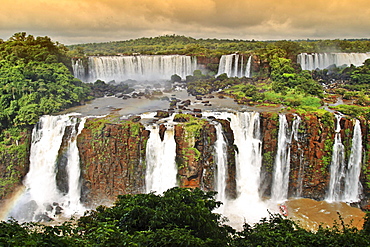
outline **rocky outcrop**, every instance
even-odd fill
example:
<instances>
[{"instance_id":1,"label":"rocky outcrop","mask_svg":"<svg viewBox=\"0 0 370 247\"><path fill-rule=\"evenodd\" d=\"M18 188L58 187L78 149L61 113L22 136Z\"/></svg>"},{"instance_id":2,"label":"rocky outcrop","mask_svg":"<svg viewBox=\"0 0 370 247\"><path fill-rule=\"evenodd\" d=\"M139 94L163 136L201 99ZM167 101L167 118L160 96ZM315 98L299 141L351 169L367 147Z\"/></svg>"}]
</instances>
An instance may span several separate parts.
<instances>
[{"instance_id":1,"label":"rocky outcrop","mask_svg":"<svg viewBox=\"0 0 370 247\"><path fill-rule=\"evenodd\" d=\"M175 126L176 156L176 160L179 170L178 174L179 178L179 185L182 187L188 187L190 188L201 187L207 190L214 190L215 164L214 155L214 144L216 140L216 132L214 126L208 122L200 120L196 122L192 116L190 122L186 122L183 124L179 124ZM191 128L196 125L196 130Z\"/></svg>"},{"instance_id":2,"label":"rocky outcrop","mask_svg":"<svg viewBox=\"0 0 370 247\"><path fill-rule=\"evenodd\" d=\"M82 196L83 200L87 203L92 203L103 204L114 201L116 196L120 194L135 193L143 193L145 190L145 165L142 161L145 157L145 146L149 136L149 131L145 130L143 125L137 122L127 121L117 124L107 122L103 119L88 119L82 132L78 137L78 146L80 154L83 181Z\"/></svg>"},{"instance_id":3,"label":"rocky outcrop","mask_svg":"<svg viewBox=\"0 0 370 247\"><path fill-rule=\"evenodd\" d=\"M79 137L78 144L80 152L84 184L83 191L84 199L89 202L102 198L113 200L117 194L139 193L144 191L145 183L145 146L150 134L139 122L127 121L119 124L115 124L96 119L89 119L84 130ZM174 128L176 147L176 163L178 167L178 176L179 186L192 188L199 187L207 191L215 190L215 177L217 170L214 145L217 139L215 126L216 122L221 123L227 145L227 184L226 193L229 198L235 198L237 194L235 154L238 151L234 144L234 135L228 120L198 118L187 114L178 114L173 120L177 122ZM333 114L329 113L319 116L310 114L300 115L301 121L295 138L290 142L290 158L289 197L301 197L321 200L325 198L330 178L330 165L335 132L335 118ZM262 159L260 191L261 196L267 198L271 196L271 187L278 142L279 114L271 112L260 112L260 119L262 146ZM361 123L363 136L364 161L361 176L365 197L363 205L364 209L368 205L369 189L370 164L368 155L369 131L369 124L363 119ZM354 120L350 118L342 118L340 123L342 128L341 136L347 151L346 156L347 163L349 154L353 132ZM295 115L290 113L286 115L290 131ZM162 141L166 129L165 125L159 125Z\"/></svg>"},{"instance_id":4,"label":"rocky outcrop","mask_svg":"<svg viewBox=\"0 0 370 247\"><path fill-rule=\"evenodd\" d=\"M324 199L329 180L329 169L332 152L334 133L334 116L328 113L320 117L313 115L302 115L297 135L297 139L293 137L290 146L290 161L289 188L288 197L305 197L319 200ZM278 138L279 122L277 113L261 113L263 143L261 177L261 195L268 197L271 195L272 174L274 169ZM286 114L290 131L294 118L294 114Z\"/></svg>"}]
</instances>

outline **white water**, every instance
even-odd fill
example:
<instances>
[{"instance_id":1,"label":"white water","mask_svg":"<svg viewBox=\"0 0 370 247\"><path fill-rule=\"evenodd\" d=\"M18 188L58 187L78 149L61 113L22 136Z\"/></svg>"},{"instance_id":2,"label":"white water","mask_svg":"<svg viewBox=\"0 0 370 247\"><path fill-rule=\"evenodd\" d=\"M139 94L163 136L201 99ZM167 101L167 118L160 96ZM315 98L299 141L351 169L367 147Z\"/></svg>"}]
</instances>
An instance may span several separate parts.
<instances>
[{"instance_id":1,"label":"white water","mask_svg":"<svg viewBox=\"0 0 370 247\"><path fill-rule=\"evenodd\" d=\"M288 128L288 123L285 115L281 114L279 116L279 122L278 143L277 152L275 160L271 193L271 197L272 201L278 202L282 202L288 199L288 194L289 178L290 166L290 146L293 136L297 141L297 135L300 122L300 117L296 115L294 120L292 124L292 129L290 132Z\"/></svg>"},{"instance_id":2,"label":"white water","mask_svg":"<svg viewBox=\"0 0 370 247\"><path fill-rule=\"evenodd\" d=\"M362 190L361 184L359 180L361 171L362 151L362 135L361 130L360 121L356 119L353 134L351 153L349 160L345 177L345 188L343 197L343 201L348 202L356 202L360 201L360 197Z\"/></svg>"},{"instance_id":3,"label":"white water","mask_svg":"<svg viewBox=\"0 0 370 247\"><path fill-rule=\"evenodd\" d=\"M340 133L341 129L340 125L341 115L336 115L336 121L337 121L335 133L335 138L334 142L333 149L332 159L330 167L330 179L328 191L326 201L330 202L339 201L341 200L341 193L343 188L342 183L345 175L344 171L345 167L344 156L344 150L345 152L344 146L342 143Z\"/></svg>"},{"instance_id":4,"label":"white water","mask_svg":"<svg viewBox=\"0 0 370 247\"><path fill-rule=\"evenodd\" d=\"M250 70L251 72L251 56L249 56L249 57L246 64L244 66L243 61L243 56L242 56L238 54L231 54L227 55L222 55L219 62L219 66L217 75L222 75L220 74L226 73L228 77L250 77L251 75ZM241 61L239 64L239 57L241 57Z\"/></svg>"},{"instance_id":5,"label":"white water","mask_svg":"<svg viewBox=\"0 0 370 247\"><path fill-rule=\"evenodd\" d=\"M84 127L85 121L86 123L86 118L82 118L77 130L73 127L72 137L68 144L69 148L67 152L68 156L67 170L68 176L68 189L69 187L68 193L65 197L65 199L68 203L68 207L65 207L65 213L70 216L76 212L81 213L85 211L85 209L80 202L81 194L81 189L80 174L81 176L79 151L77 145L77 136L80 134ZM76 119L73 119L76 125Z\"/></svg>"},{"instance_id":6,"label":"white water","mask_svg":"<svg viewBox=\"0 0 370 247\"><path fill-rule=\"evenodd\" d=\"M341 66L345 65L349 66L352 64L355 66L359 66L363 65L364 61L370 58L370 53L314 53L310 54L306 53L302 53L297 56L297 61L301 66L303 70L307 70L324 69L332 65Z\"/></svg>"},{"instance_id":7,"label":"white water","mask_svg":"<svg viewBox=\"0 0 370 247\"><path fill-rule=\"evenodd\" d=\"M177 186L177 166L175 161L176 151L176 143L174 137L174 126L170 124L166 124L167 129L165 132L163 142L160 138L158 125L153 125L146 127L151 131L150 136L147 142L146 153L146 192L148 193L152 192L161 193L173 187Z\"/></svg>"},{"instance_id":8,"label":"white water","mask_svg":"<svg viewBox=\"0 0 370 247\"><path fill-rule=\"evenodd\" d=\"M263 217L268 217L268 205L262 201L259 195L260 174L262 158L262 145L259 113L255 112L243 112L231 113L223 112L221 113L212 113L216 118L223 119L228 119L230 122L230 126L234 134L234 144L237 146L238 150L235 157L236 161L236 173L237 195L237 199L225 199L221 212L224 215L230 220L229 224L233 227L239 229L241 228L244 222L251 223L256 223ZM207 115L205 112L203 115Z\"/></svg>"},{"instance_id":9,"label":"white water","mask_svg":"<svg viewBox=\"0 0 370 247\"><path fill-rule=\"evenodd\" d=\"M86 81L87 78L86 77L85 69L83 63L81 59L75 59L77 60L72 59L72 66L74 77L78 78L83 81Z\"/></svg>"},{"instance_id":10,"label":"white water","mask_svg":"<svg viewBox=\"0 0 370 247\"><path fill-rule=\"evenodd\" d=\"M218 193L215 199L222 202L226 202L226 195L225 191L226 187L227 169L227 144L224 137L222 129L222 125L218 123L218 124L215 125L217 137L217 141L215 143L215 160L217 165L216 180L216 184L215 189Z\"/></svg>"},{"instance_id":11,"label":"white water","mask_svg":"<svg viewBox=\"0 0 370 247\"><path fill-rule=\"evenodd\" d=\"M108 82L113 80L117 82L124 81L129 79L141 81L169 80L173 74L178 74L183 80L188 75L192 75L197 68L197 61L195 57L180 55L141 55L137 56L93 56L88 58L88 75L83 76L84 72L84 68L77 60L74 65L74 75L80 79L89 82L93 82L99 79Z\"/></svg>"},{"instance_id":12,"label":"white water","mask_svg":"<svg viewBox=\"0 0 370 247\"><path fill-rule=\"evenodd\" d=\"M30 169L24 181L25 190L12 211L9 216L21 221L38 220L39 215L46 215L50 217L55 217L55 207L52 212L50 206L54 206L58 205L63 208L63 216L70 216L75 213L80 214L85 210L80 202L80 173L78 153L76 142L76 137L83 128L84 120L79 125L78 131L74 130L78 123L78 119L69 115L60 115L58 116L42 116L32 132L32 141L30 153ZM69 140L68 144L67 155L68 159L67 170L69 185L68 193L65 195L58 190L56 178L57 170L57 158L59 150L61 146L64 133L67 126L72 126L73 130L71 136L72 140Z\"/></svg>"},{"instance_id":13,"label":"white water","mask_svg":"<svg viewBox=\"0 0 370 247\"><path fill-rule=\"evenodd\" d=\"M245 77L246 77L250 78L251 76L251 66L252 56L249 56L246 67L245 73Z\"/></svg>"}]
</instances>

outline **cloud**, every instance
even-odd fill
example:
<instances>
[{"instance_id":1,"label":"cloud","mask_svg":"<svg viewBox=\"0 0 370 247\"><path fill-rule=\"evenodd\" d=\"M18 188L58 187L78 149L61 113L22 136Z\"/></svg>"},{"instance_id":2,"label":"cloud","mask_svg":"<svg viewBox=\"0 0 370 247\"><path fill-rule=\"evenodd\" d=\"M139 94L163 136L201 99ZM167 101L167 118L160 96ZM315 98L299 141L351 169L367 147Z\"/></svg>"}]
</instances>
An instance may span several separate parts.
<instances>
[{"instance_id":1,"label":"cloud","mask_svg":"<svg viewBox=\"0 0 370 247\"><path fill-rule=\"evenodd\" d=\"M326 0L304 0L300 1L292 0L261 0L257 1L247 0L131 0L37 0L32 1L24 0L2 0L0 18L0 37L6 39L14 33L20 31L26 31L34 35L47 35L64 43L90 42L128 39L146 36L156 36L166 34L176 34L207 38L266 39L326 38L369 37L367 25L370 21L370 9L368 5L368 0Z\"/></svg>"}]
</instances>

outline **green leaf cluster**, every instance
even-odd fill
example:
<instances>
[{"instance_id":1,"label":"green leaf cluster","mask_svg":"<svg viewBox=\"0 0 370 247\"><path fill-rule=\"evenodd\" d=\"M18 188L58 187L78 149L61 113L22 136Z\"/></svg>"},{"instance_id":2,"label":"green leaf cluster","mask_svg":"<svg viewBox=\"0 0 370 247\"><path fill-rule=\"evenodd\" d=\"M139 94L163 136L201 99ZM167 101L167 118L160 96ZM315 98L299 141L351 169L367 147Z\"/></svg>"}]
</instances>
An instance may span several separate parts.
<instances>
[{"instance_id":1,"label":"green leaf cluster","mask_svg":"<svg viewBox=\"0 0 370 247\"><path fill-rule=\"evenodd\" d=\"M27 126L35 124L41 115L54 113L66 108L77 104L87 98L90 89L79 80L74 78L70 70L71 63L66 53L66 48L60 44L52 42L49 37L39 37L35 38L24 33L17 33L7 41L0 44L0 130L14 126Z\"/></svg>"},{"instance_id":2,"label":"green leaf cluster","mask_svg":"<svg viewBox=\"0 0 370 247\"><path fill-rule=\"evenodd\" d=\"M13 220L5 222L0 222L0 246L159 246L232 246L236 247L249 246L370 246L370 214L366 215L362 231L344 223L343 219L339 214L339 222L329 229L321 227L315 232L306 230L291 220L278 214L272 214L267 218L263 218L257 223L252 225L245 222L242 231L237 231L224 224L225 219L212 211L222 204L214 200L215 192L205 192L198 189L172 188L160 195L151 194L124 195L118 196L117 200L112 207L99 206L96 210L88 212L74 223L68 222L54 226L49 226L33 223L25 223L21 224Z\"/></svg>"}]
</instances>

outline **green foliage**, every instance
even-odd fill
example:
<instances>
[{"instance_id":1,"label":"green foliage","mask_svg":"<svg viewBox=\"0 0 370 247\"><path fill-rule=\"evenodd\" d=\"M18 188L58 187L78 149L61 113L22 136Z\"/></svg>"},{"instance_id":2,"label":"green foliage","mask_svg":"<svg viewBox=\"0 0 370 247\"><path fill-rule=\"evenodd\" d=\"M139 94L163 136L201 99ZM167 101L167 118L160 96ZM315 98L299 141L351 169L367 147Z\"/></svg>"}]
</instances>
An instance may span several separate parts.
<instances>
[{"instance_id":1,"label":"green foliage","mask_svg":"<svg viewBox=\"0 0 370 247\"><path fill-rule=\"evenodd\" d=\"M234 242L234 246L368 246L370 243L370 238L367 231L366 224L369 224L369 216L367 215L364 226L364 230L360 231L348 225L344 224L343 219L339 215L340 224L336 224L333 228L322 228L321 226L317 232L311 232L304 229L292 221L280 215L270 215L270 219L264 218L258 223L253 226L245 223L243 231L240 232Z\"/></svg>"},{"instance_id":2,"label":"green foliage","mask_svg":"<svg viewBox=\"0 0 370 247\"><path fill-rule=\"evenodd\" d=\"M66 48L58 43L54 43L47 37L38 37L28 36L24 33L17 33L7 41L0 44L0 130L14 126L27 126L35 124L41 115L54 113L71 106L77 104L88 96L89 88L80 81L74 78L70 71L71 62L66 53Z\"/></svg>"},{"instance_id":3,"label":"green foliage","mask_svg":"<svg viewBox=\"0 0 370 247\"><path fill-rule=\"evenodd\" d=\"M75 57L79 57L85 54L90 55L102 54L101 55L125 54L129 55L134 53L149 54L182 54L204 56L211 56L218 57L224 54L228 54L238 52L245 52L254 50L263 53L267 50L280 50L286 56L290 58L295 57L298 53L305 52L311 53L316 52L366 52L370 51L370 41L365 39L361 40L310 40L288 41L284 40L276 41L268 41L264 42L251 40L207 39L196 39L189 37L174 35L166 35L164 36L134 39L124 41L120 41L100 43L79 44L68 46L71 50L70 55Z\"/></svg>"},{"instance_id":4,"label":"green foliage","mask_svg":"<svg viewBox=\"0 0 370 247\"><path fill-rule=\"evenodd\" d=\"M368 59L364 62L364 66L360 66L354 69L351 74L351 82L354 84L370 84L370 59Z\"/></svg>"},{"instance_id":5,"label":"green foliage","mask_svg":"<svg viewBox=\"0 0 370 247\"><path fill-rule=\"evenodd\" d=\"M370 115L370 107L366 107L354 105L339 105L331 107L333 109L341 112L345 114L350 116L359 118L360 116L367 118L365 119L369 119Z\"/></svg>"},{"instance_id":6,"label":"green foliage","mask_svg":"<svg viewBox=\"0 0 370 247\"><path fill-rule=\"evenodd\" d=\"M221 204L214 199L215 192L204 192L198 189L191 190L182 188L174 188L167 191L162 195L149 194L131 195L125 195L119 196L114 206L110 208L100 207L83 217L79 219L79 226L86 230L84 237L88 239L99 246L105 246L105 244L118 245L123 246L128 240L142 246L225 246L229 238L230 228L221 224L221 216L211 212ZM108 230L99 231L103 228Z\"/></svg>"},{"instance_id":7,"label":"green foliage","mask_svg":"<svg viewBox=\"0 0 370 247\"><path fill-rule=\"evenodd\" d=\"M221 215L211 212L222 204L214 200L215 192L204 192L199 189L174 188L167 191L162 195L149 194L127 195L120 195L112 207L99 206L96 210L88 212L84 216L77 220L77 224L66 222L61 225L53 226L48 226L32 223L25 223L21 224L13 220L0 222L0 246L159 246L266 246L370 246L370 213L366 215L362 231L344 223L343 219L339 214L339 222L331 228L320 227L315 233L304 229L291 220L278 214L270 214L270 217L261 219L259 223L252 225L245 223L242 230L237 232L224 224Z\"/></svg>"}]
</instances>

